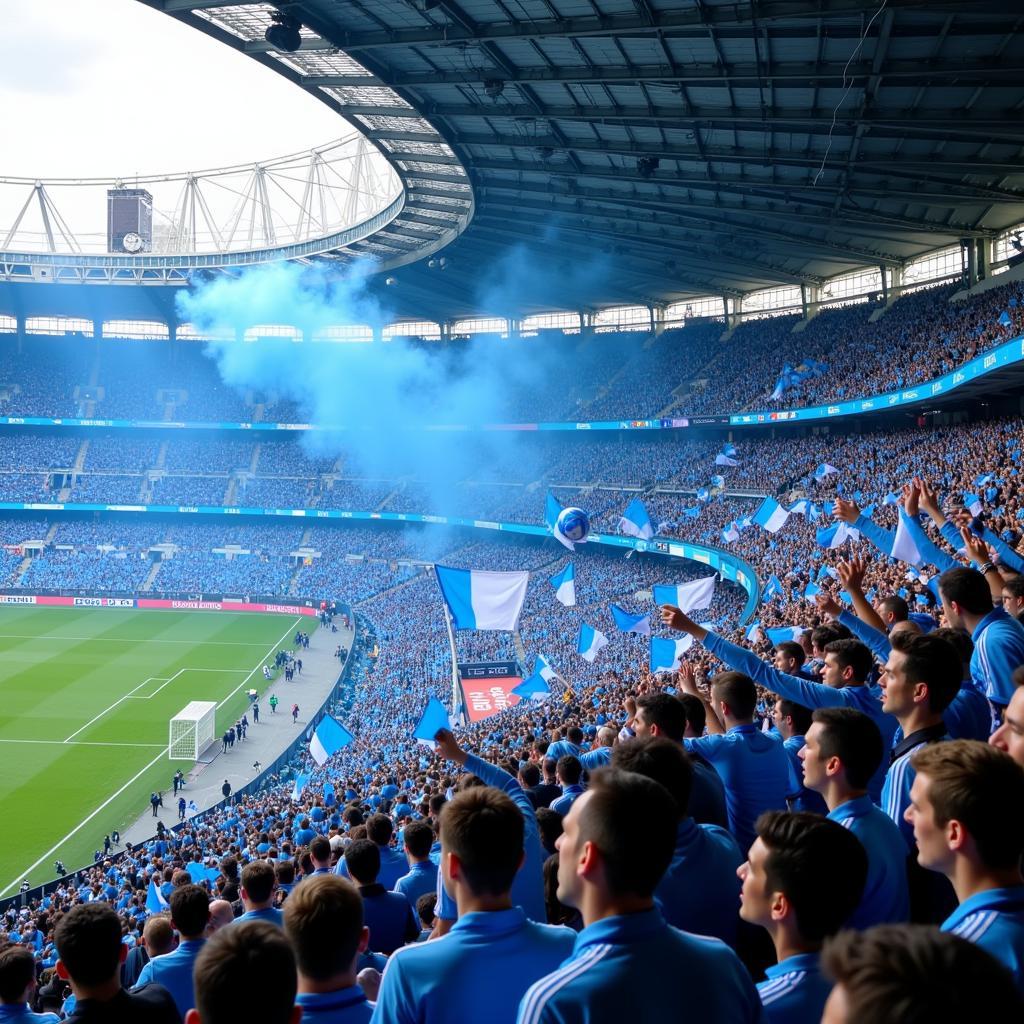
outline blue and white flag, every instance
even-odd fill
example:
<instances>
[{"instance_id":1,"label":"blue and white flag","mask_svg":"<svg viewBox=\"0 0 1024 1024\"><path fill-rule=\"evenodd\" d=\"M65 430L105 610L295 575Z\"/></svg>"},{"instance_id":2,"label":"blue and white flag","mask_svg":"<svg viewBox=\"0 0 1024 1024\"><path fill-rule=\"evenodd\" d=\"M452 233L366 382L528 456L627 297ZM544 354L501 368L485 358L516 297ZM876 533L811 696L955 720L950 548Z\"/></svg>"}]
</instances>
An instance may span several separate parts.
<instances>
[{"instance_id":1,"label":"blue and white flag","mask_svg":"<svg viewBox=\"0 0 1024 1024\"><path fill-rule=\"evenodd\" d=\"M778 532L786 522L790 513L771 497L766 497L753 516L753 522L772 533Z\"/></svg>"},{"instance_id":2,"label":"blue and white flag","mask_svg":"<svg viewBox=\"0 0 1024 1024\"><path fill-rule=\"evenodd\" d=\"M923 566L925 562L914 537L907 527L907 513L901 508L899 512L899 517L891 548L889 554L894 558L919 568Z\"/></svg>"},{"instance_id":3,"label":"blue and white flag","mask_svg":"<svg viewBox=\"0 0 1024 1024\"><path fill-rule=\"evenodd\" d=\"M609 643L608 639L602 632L582 622L579 629L577 641L577 653L590 663L592 663L601 649Z\"/></svg>"},{"instance_id":4,"label":"blue and white flag","mask_svg":"<svg viewBox=\"0 0 1024 1024\"><path fill-rule=\"evenodd\" d=\"M739 539L740 532L736 522L732 520L721 532L721 537L724 544L732 543Z\"/></svg>"},{"instance_id":5,"label":"blue and white flag","mask_svg":"<svg viewBox=\"0 0 1024 1024\"><path fill-rule=\"evenodd\" d=\"M551 583L555 588L556 599L566 607L575 606L576 602L574 565L570 561L561 572L549 577Z\"/></svg>"},{"instance_id":6,"label":"blue and white flag","mask_svg":"<svg viewBox=\"0 0 1024 1024\"><path fill-rule=\"evenodd\" d=\"M820 482L830 475L836 474L839 472L837 468L827 463L822 463L814 470L814 477L816 481Z\"/></svg>"},{"instance_id":7,"label":"blue and white flag","mask_svg":"<svg viewBox=\"0 0 1024 1024\"><path fill-rule=\"evenodd\" d=\"M683 509L682 513L686 518L695 519L699 517L702 509L700 505L694 507Z\"/></svg>"},{"instance_id":8,"label":"blue and white flag","mask_svg":"<svg viewBox=\"0 0 1024 1024\"><path fill-rule=\"evenodd\" d=\"M654 528L644 504L639 498L634 498L628 504L623 515L619 520L619 529L623 534L645 540L651 539L654 535Z\"/></svg>"},{"instance_id":9,"label":"blue and white flag","mask_svg":"<svg viewBox=\"0 0 1024 1024\"><path fill-rule=\"evenodd\" d=\"M792 515L807 515L810 509L810 503L808 499L800 499L792 504L787 511Z\"/></svg>"},{"instance_id":10,"label":"blue and white flag","mask_svg":"<svg viewBox=\"0 0 1024 1024\"><path fill-rule=\"evenodd\" d=\"M855 541L860 539L860 531L843 522L838 522L829 527L816 531L816 542L819 546L829 549L838 549L848 540Z\"/></svg>"},{"instance_id":11,"label":"blue and white flag","mask_svg":"<svg viewBox=\"0 0 1024 1024\"><path fill-rule=\"evenodd\" d=\"M713 488L723 488L725 485L725 478L721 474L711 475L710 482Z\"/></svg>"},{"instance_id":12,"label":"blue and white flag","mask_svg":"<svg viewBox=\"0 0 1024 1024\"><path fill-rule=\"evenodd\" d=\"M675 670L680 666L683 656L693 643L693 637L688 635L679 639L652 637L650 641L649 668L651 673L669 672Z\"/></svg>"},{"instance_id":13,"label":"blue and white flag","mask_svg":"<svg viewBox=\"0 0 1024 1024\"><path fill-rule=\"evenodd\" d=\"M326 715L317 726L310 743L310 753L316 763L321 766L333 755L354 741L354 736L340 723L330 715Z\"/></svg>"},{"instance_id":14,"label":"blue and white flag","mask_svg":"<svg viewBox=\"0 0 1024 1024\"><path fill-rule=\"evenodd\" d=\"M422 744L433 747L436 734L440 729L450 729L451 725L447 709L437 698L430 698L413 732L413 738Z\"/></svg>"},{"instance_id":15,"label":"blue and white flag","mask_svg":"<svg viewBox=\"0 0 1024 1024\"><path fill-rule=\"evenodd\" d=\"M535 672L512 690L511 692L521 698L539 701L547 699L550 695L550 688L548 683L539 673Z\"/></svg>"},{"instance_id":16,"label":"blue and white flag","mask_svg":"<svg viewBox=\"0 0 1024 1024\"><path fill-rule=\"evenodd\" d=\"M723 452L717 455L715 461L716 466L734 467L739 465L739 461Z\"/></svg>"},{"instance_id":17,"label":"blue and white flag","mask_svg":"<svg viewBox=\"0 0 1024 1024\"><path fill-rule=\"evenodd\" d=\"M651 632L650 618L648 614L635 615L627 611L616 604L612 603L609 607L616 626L621 632L631 632L649 636Z\"/></svg>"},{"instance_id":18,"label":"blue and white flag","mask_svg":"<svg viewBox=\"0 0 1024 1024\"><path fill-rule=\"evenodd\" d=\"M983 507L981 500L978 495L964 491L963 497L964 507L969 511L972 516L977 516L981 514Z\"/></svg>"},{"instance_id":19,"label":"blue and white flag","mask_svg":"<svg viewBox=\"0 0 1024 1024\"><path fill-rule=\"evenodd\" d=\"M728 457L736 457L738 453L735 445L731 443L727 443L723 445L722 453Z\"/></svg>"},{"instance_id":20,"label":"blue and white flag","mask_svg":"<svg viewBox=\"0 0 1024 1024\"><path fill-rule=\"evenodd\" d=\"M999 325L1006 327L1011 326L1012 320L1007 310L1003 310L1000 314L998 320Z\"/></svg>"},{"instance_id":21,"label":"blue and white flag","mask_svg":"<svg viewBox=\"0 0 1024 1024\"><path fill-rule=\"evenodd\" d=\"M770 628L766 631L769 642L775 647L784 642L799 642L804 631L802 627L796 626L784 627Z\"/></svg>"},{"instance_id":22,"label":"blue and white flag","mask_svg":"<svg viewBox=\"0 0 1024 1024\"><path fill-rule=\"evenodd\" d=\"M899 504L900 500L900 496L895 492L889 492L884 498L882 504L885 505L890 505Z\"/></svg>"},{"instance_id":23,"label":"blue and white flag","mask_svg":"<svg viewBox=\"0 0 1024 1024\"><path fill-rule=\"evenodd\" d=\"M435 575L452 618L454 629L489 630L515 630L525 598L529 576L528 572L500 572L458 569L435 565Z\"/></svg>"},{"instance_id":24,"label":"blue and white flag","mask_svg":"<svg viewBox=\"0 0 1024 1024\"><path fill-rule=\"evenodd\" d=\"M781 582L776 575L772 574L762 592L762 598L767 601L778 595L780 595L783 591Z\"/></svg>"},{"instance_id":25,"label":"blue and white flag","mask_svg":"<svg viewBox=\"0 0 1024 1024\"><path fill-rule=\"evenodd\" d=\"M558 675L547 658L542 654L537 654L534 667L534 673L540 676L545 682L549 682L553 679L558 677Z\"/></svg>"},{"instance_id":26,"label":"blue and white flag","mask_svg":"<svg viewBox=\"0 0 1024 1024\"><path fill-rule=\"evenodd\" d=\"M709 501L711 496L710 491L707 487L702 487L697 489L696 496L698 502L705 503Z\"/></svg>"},{"instance_id":27,"label":"blue and white flag","mask_svg":"<svg viewBox=\"0 0 1024 1024\"><path fill-rule=\"evenodd\" d=\"M555 538L570 551L575 551L575 543L567 538L558 528L557 523L559 515L563 510L563 506L553 496L550 492L546 495L545 514L545 522Z\"/></svg>"},{"instance_id":28,"label":"blue and white flag","mask_svg":"<svg viewBox=\"0 0 1024 1024\"><path fill-rule=\"evenodd\" d=\"M674 586L664 585L654 585L653 590L654 601L658 606L671 605L680 608L684 613L688 614L694 611L708 609L712 604L717 576L711 576L688 583Z\"/></svg>"},{"instance_id":29,"label":"blue and white flag","mask_svg":"<svg viewBox=\"0 0 1024 1024\"><path fill-rule=\"evenodd\" d=\"M764 635L761 626L760 620L756 620L748 627L745 634L746 638L749 642L757 643L764 639Z\"/></svg>"},{"instance_id":30,"label":"blue and white flag","mask_svg":"<svg viewBox=\"0 0 1024 1024\"><path fill-rule=\"evenodd\" d=\"M814 582L809 582L805 588L803 595L804 599L808 600L812 600L817 594L821 593L821 588L817 586Z\"/></svg>"},{"instance_id":31,"label":"blue and white flag","mask_svg":"<svg viewBox=\"0 0 1024 1024\"><path fill-rule=\"evenodd\" d=\"M308 783L310 778L309 774L303 773L298 773L296 777L291 795L292 801L298 801L301 797L301 795Z\"/></svg>"},{"instance_id":32,"label":"blue and white flag","mask_svg":"<svg viewBox=\"0 0 1024 1024\"><path fill-rule=\"evenodd\" d=\"M974 486L979 488L983 487L991 481L993 480L994 476L991 472L986 474L982 474L975 478L974 482Z\"/></svg>"},{"instance_id":33,"label":"blue and white flag","mask_svg":"<svg viewBox=\"0 0 1024 1024\"><path fill-rule=\"evenodd\" d=\"M149 914L158 914L170 908L169 904L156 884L155 877L151 877L146 902L146 909Z\"/></svg>"}]
</instances>

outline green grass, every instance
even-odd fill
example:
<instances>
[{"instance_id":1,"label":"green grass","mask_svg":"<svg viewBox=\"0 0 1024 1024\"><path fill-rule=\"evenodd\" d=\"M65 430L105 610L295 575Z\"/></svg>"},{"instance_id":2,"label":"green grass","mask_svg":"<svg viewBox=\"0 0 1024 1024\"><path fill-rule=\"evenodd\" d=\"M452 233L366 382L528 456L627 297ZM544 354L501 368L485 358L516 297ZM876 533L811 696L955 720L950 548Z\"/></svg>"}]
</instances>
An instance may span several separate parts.
<instances>
[{"instance_id":1,"label":"green grass","mask_svg":"<svg viewBox=\"0 0 1024 1024\"><path fill-rule=\"evenodd\" d=\"M89 863L101 837L115 827L122 831L147 809L149 792L169 789L172 771L192 765L167 759L168 720L192 700L225 701L217 710L218 734L242 714L248 687L263 688L262 664L278 646L288 645L300 620L281 615L0 606L0 836L0 893L27 877L34 885L52 877L52 862L59 857L70 869ZM302 628L307 630L316 623L305 619Z\"/></svg>"}]
</instances>

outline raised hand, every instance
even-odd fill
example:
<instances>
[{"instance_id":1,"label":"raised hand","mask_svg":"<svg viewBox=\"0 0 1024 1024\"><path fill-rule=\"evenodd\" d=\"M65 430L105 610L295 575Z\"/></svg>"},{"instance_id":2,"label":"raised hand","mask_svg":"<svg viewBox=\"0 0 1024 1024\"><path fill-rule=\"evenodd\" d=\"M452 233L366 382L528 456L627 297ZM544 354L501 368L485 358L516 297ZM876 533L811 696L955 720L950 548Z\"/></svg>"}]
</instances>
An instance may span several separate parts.
<instances>
[{"instance_id":1,"label":"raised hand","mask_svg":"<svg viewBox=\"0 0 1024 1024\"><path fill-rule=\"evenodd\" d=\"M850 593L863 591L863 581L866 574L868 563L862 556L852 555L848 561L840 561L837 568L843 586Z\"/></svg>"},{"instance_id":2,"label":"raised hand","mask_svg":"<svg viewBox=\"0 0 1024 1024\"><path fill-rule=\"evenodd\" d=\"M855 523L859 516L861 511L858 505L854 501L841 498L837 498L834 505L834 514L836 519L847 522L851 525Z\"/></svg>"},{"instance_id":3,"label":"raised hand","mask_svg":"<svg viewBox=\"0 0 1024 1024\"><path fill-rule=\"evenodd\" d=\"M825 591L821 591L815 595L815 601L819 611L824 615L834 618L836 618L841 614L842 608L830 593Z\"/></svg>"}]
</instances>

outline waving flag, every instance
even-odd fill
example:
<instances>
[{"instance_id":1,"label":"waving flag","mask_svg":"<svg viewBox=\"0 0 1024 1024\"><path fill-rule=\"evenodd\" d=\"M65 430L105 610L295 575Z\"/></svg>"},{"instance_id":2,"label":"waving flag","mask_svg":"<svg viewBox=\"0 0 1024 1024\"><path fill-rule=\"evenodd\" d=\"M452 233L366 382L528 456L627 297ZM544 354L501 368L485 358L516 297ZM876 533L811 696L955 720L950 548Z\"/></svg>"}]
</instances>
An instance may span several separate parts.
<instances>
[{"instance_id":1,"label":"waving flag","mask_svg":"<svg viewBox=\"0 0 1024 1024\"><path fill-rule=\"evenodd\" d=\"M735 467L739 464L738 460L724 453L717 454L715 461L715 465L718 466Z\"/></svg>"},{"instance_id":2,"label":"waving flag","mask_svg":"<svg viewBox=\"0 0 1024 1024\"><path fill-rule=\"evenodd\" d=\"M711 477L710 480L712 487L717 488L723 488L725 485L725 478L720 474L716 474Z\"/></svg>"},{"instance_id":3,"label":"waving flag","mask_svg":"<svg viewBox=\"0 0 1024 1024\"><path fill-rule=\"evenodd\" d=\"M829 549L836 549L840 547L848 540L859 540L860 532L845 522L839 522L829 527L816 531L816 542L819 546Z\"/></svg>"},{"instance_id":4,"label":"waving flag","mask_svg":"<svg viewBox=\"0 0 1024 1024\"><path fill-rule=\"evenodd\" d=\"M490 630L515 630L525 597L529 576L528 572L499 572L458 569L435 565L435 575L451 615L455 629Z\"/></svg>"},{"instance_id":5,"label":"waving flag","mask_svg":"<svg viewBox=\"0 0 1024 1024\"><path fill-rule=\"evenodd\" d=\"M291 795L292 801L298 801L301 797L301 795L309 781L309 774L299 773L296 777Z\"/></svg>"},{"instance_id":6,"label":"waving flag","mask_svg":"<svg viewBox=\"0 0 1024 1024\"><path fill-rule=\"evenodd\" d=\"M545 522L555 538L570 551L575 551L575 543L563 535L557 526L558 517L564 508L549 492L546 497L545 512Z\"/></svg>"},{"instance_id":7,"label":"waving flag","mask_svg":"<svg viewBox=\"0 0 1024 1024\"><path fill-rule=\"evenodd\" d=\"M649 614L633 615L613 602L609 607L617 628L622 632L632 632L650 636L651 632Z\"/></svg>"},{"instance_id":8,"label":"waving flag","mask_svg":"<svg viewBox=\"0 0 1024 1024\"><path fill-rule=\"evenodd\" d=\"M964 492L963 497L964 507L970 512L972 516L977 516L981 514L983 507L981 500L976 494Z\"/></svg>"},{"instance_id":9,"label":"waving flag","mask_svg":"<svg viewBox=\"0 0 1024 1024\"><path fill-rule=\"evenodd\" d=\"M439 730L452 728L446 707L436 698L430 698L413 732L413 738L422 744L433 747L434 739Z\"/></svg>"},{"instance_id":10,"label":"waving flag","mask_svg":"<svg viewBox=\"0 0 1024 1024\"><path fill-rule=\"evenodd\" d=\"M705 503L710 500L710 490L706 487L700 487L696 493L696 497L699 502Z\"/></svg>"},{"instance_id":11,"label":"waving flag","mask_svg":"<svg viewBox=\"0 0 1024 1024\"><path fill-rule=\"evenodd\" d=\"M789 518L789 512L781 506L777 501L770 497L766 497L753 516L753 522L772 533L778 532Z\"/></svg>"},{"instance_id":12,"label":"waving flag","mask_svg":"<svg viewBox=\"0 0 1024 1024\"><path fill-rule=\"evenodd\" d=\"M576 605L574 565L570 561L561 572L549 577L551 583L555 588L556 599L566 607Z\"/></svg>"},{"instance_id":13,"label":"waving flag","mask_svg":"<svg viewBox=\"0 0 1024 1024\"><path fill-rule=\"evenodd\" d=\"M771 628L766 631L769 642L774 646L790 641L795 642L799 642L803 632L803 627L793 626L791 627L785 627Z\"/></svg>"},{"instance_id":14,"label":"waving flag","mask_svg":"<svg viewBox=\"0 0 1024 1024\"><path fill-rule=\"evenodd\" d=\"M619 529L623 534L645 540L654 537L654 528L644 504L639 498L635 498L630 501L623 515L619 520Z\"/></svg>"},{"instance_id":15,"label":"waving flag","mask_svg":"<svg viewBox=\"0 0 1024 1024\"><path fill-rule=\"evenodd\" d=\"M146 909L149 914L158 914L165 910L169 909L169 905L156 883L155 878L151 876L146 902Z\"/></svg>"},{"instance_id":16,"label":"waving flag","mask_svg":"<svg viewBox=\"0 0 1024 1024\"><path fill-rule=\"evenodd\" d=\"M723 446L722 453L729 457L736 457L738 453L735 445L731 443L727 443Z\"/></svg>"},{"instance_id":17,"label":"waving flag","mask_svg":"<svg viewBox=\"0 0 1024 1024\"><path fill-rule=\"evenodd\" d=\"M550 695L550 688L547 681L535 672L512 690L511 692L523 699L529 699L539 701L547 699Z\"/></svg>"},{"instance_id":18,"label":"waving flag","mask_svg":"<svg viewBox=\"0 0 1024 1024\"><path fill-rule=\"evenodd\" d=\"M787 510L790 514L807 515L810 509L810 502L806 499L802 499L793 503Z\"/></svg>"},{"instance_id":19,"label":"waving flag","mask_svg":"<svg viewBox=\"0 0 1024 1024\"><path fill-rule=\"evenodd\" d=\"M889 554L894 558L920 568L924 565L924 559L918 547L916 540L909 530L907 524L908 520L906 512L901 508L899 512L899 518Z\"/></svg>"},{"instance_id":20,"label":"waving flag","mask_svg":"<svg viewBox=\"0 0 1024 1024\"><path fill-rule=\"evenodd\" d=\"M747 640L754 643L760 642L764 639L764 635L761 629L760 619L750 624L746 631L745 635Z\"/></svg>"},{"instance_id":21,"label":"waving flag","mask_svg":"<svg viewBox=\"0 0 1024 1024\"><path fill-rule=\"evenodd\" d=\"M597 630L585 623L581 623L579 630L577 644L577 651L587 662L592 663L601 649L609 643L608 639L601 631Z\"/></svg>"},{"instance_id":22,"label":"waving flag","mask_svg":"<svg viewBox=\"0 0 1024 1024\"><path fill-rule=\"evenodd\" d=\"M712 604L717 577L711 576L689 583L675 586L657 585L653 587L654 602L658 605L673 605L688 614L693 611L707 609Z\"/></svg>"},{"instance_id":23,"label":"waving flag","mask_svg":"<svg viewBox=\"0 0 1024 1024\"><path fill-rule=\"evenodd\" d=\"M699 517L701 512L701 506L683 509L683 514L686 518L695 519Z\"/></svg>"},{"instance_id":24,"label":"waving flag","mask_svg":"<svg viewBox=\"0 0 1024 1024\"><path fill-rule=\"evenodd\" d=\"M333 755L354 741L354 736L332 716L327 715L317 726L310 743L310 754L320 767Z\"/></svg>"},{"instance_id":25,"label":"waving flag","mask_svg":"<svg viewBox=\"0 0 1024 1024\"><path fill-rule=\"evenodd\" d=\"M762 592L762 596L764 600L769 600L775 596L780 595L783 591L781 582L776 575L772 574Z\"/></svg>"},{"instance_id":26,"label":"waving flag","mask_svg":"<svg viewBox=\"0 0 1024 1024\"><path fill-rule=\"evenodd\" d=\"M821 588L817 586L814 582L809 582L805 588L803 596L806 600L812 600L817 594L821 592Z\"/></svg>"},{"instance_id":27,"label":"waving flag","mask_svg":"<svg viewBox=\"0 0 1024 1024\"><path fill-rule=\"evenodd\" d=\"M724 528L721 532L721 538L724 543L732 543L739 539L740 532L735 521L733 521Z\"/></svg>"},{"instance_id":28,"label":"waving flag","mask_svg":"<svg viewBox=\"0 0 1024 1024\"><path fill-rule=\"evenodd\" d=\"M822 463L814 470L814 477L816 481L820 482L830 475L836 474L839 472L837 468L827 463Z\"/></svg>"},{"instance_id":29,"label":"waving flag","mask_svg":"<svg viewBox=\"0 0 1024 1024\"><path fill-rule=\"evenodd\" d=\"M1007 310L1003 310L1000 314L998 320L999 325L1006 327L1008 327L1012 324L1012 320Z\"/></svg>"},{"instance_id":30,"label":"waving flag","mask_svg":"<svg viewBox=\"0 0 1024 1024\"><path fill-rule=\"evenodd\" d=\"M652 637L650 641L649 668L651 673L668 672L676 670L681 663L683 656L693 643L693 637L688 635L679 639Z\"/></svg>"}]
</instances>

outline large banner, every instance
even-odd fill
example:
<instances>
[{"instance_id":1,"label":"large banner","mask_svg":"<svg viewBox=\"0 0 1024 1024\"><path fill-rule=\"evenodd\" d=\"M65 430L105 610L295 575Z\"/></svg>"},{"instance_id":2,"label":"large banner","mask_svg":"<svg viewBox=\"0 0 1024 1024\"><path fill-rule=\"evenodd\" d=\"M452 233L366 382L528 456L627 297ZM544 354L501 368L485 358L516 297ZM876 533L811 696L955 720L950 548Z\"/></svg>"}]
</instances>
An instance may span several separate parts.
<instances>
[{"instance_id":1,"label":"large banner","mask_svg":"<svg viewBox=\"0 0 1024 1024\"><path fill-rule=\"evenodd\" d=\"M523 681L516 662L490 662L486 663L460 663L458 667L463 700L469 719L473 722L479 722L519 702L520 698L511 691Z\"/></svg>"},{"instance_id":2,"label":"large banner","mask_svg":"<svg viewBox=\"0 0 1024 1024\"><path fill-rule=\"evenodd\" d=\"M12 594L0 594L0 604L106 608L131 608L272 613L292 615L317 616L318 609L310 605L283 604L235 600L228 598L211 600L193 599L116 598L112 597Z\"/></svg>"}]
</instances>

